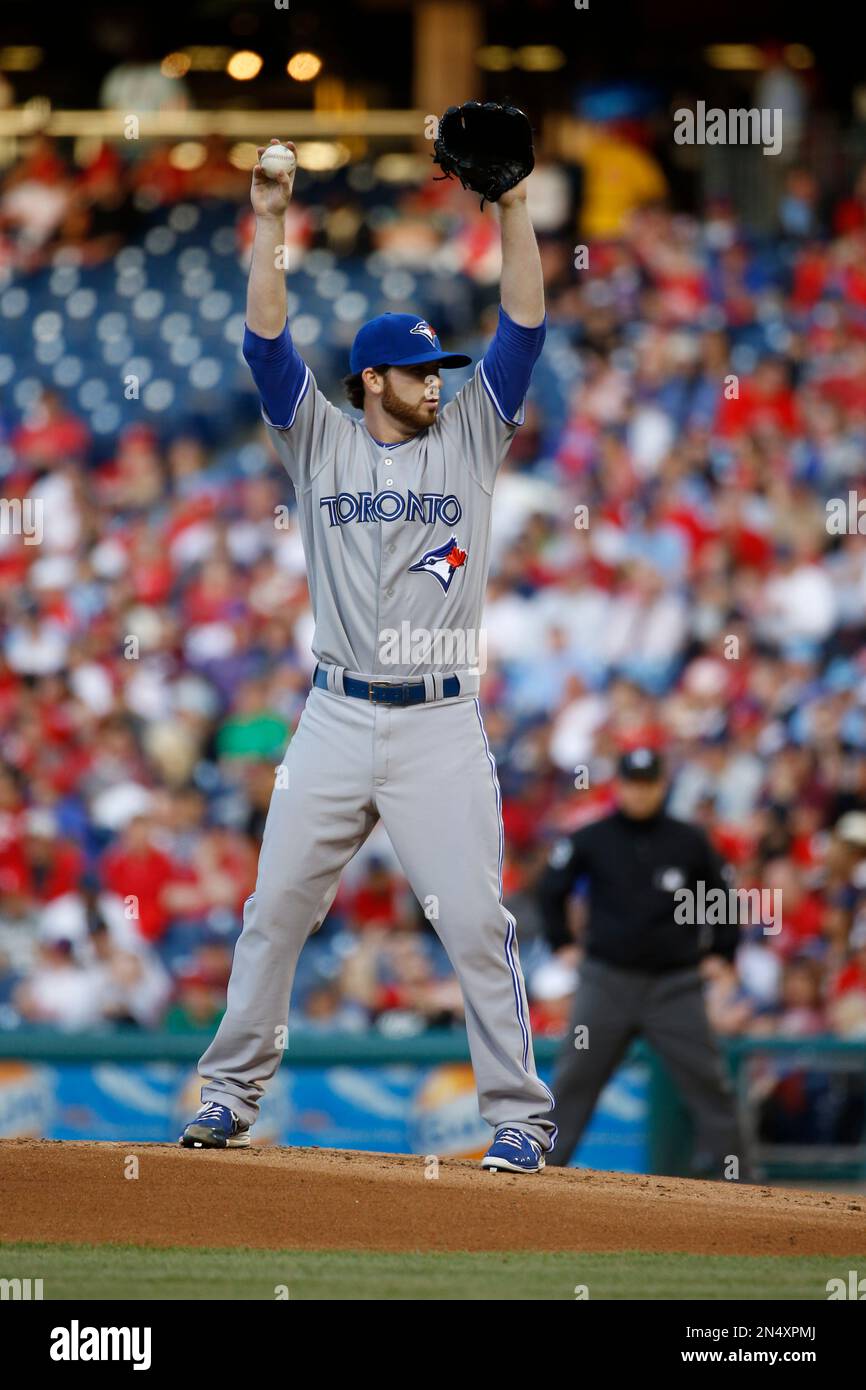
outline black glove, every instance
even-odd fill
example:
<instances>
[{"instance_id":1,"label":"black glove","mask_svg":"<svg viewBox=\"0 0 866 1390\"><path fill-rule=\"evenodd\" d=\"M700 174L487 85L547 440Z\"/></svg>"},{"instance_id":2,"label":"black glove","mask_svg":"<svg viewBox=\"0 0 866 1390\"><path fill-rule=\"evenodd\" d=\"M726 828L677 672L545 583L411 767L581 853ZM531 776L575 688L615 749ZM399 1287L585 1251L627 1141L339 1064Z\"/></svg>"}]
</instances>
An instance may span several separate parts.
<instances>
[{"instance_id":1,"label":"black glove","mask_svg":"<svg viewBox=\"0 0 866 1390\"><path fill-rule=\"evenodd\" d=\"M485 201L494 202L529 175L535 165L531 126L525 113L515 107L471 101L457 107L449 107L441 118L432 158L442 167L444 177L457 176L464 188L470 188L482 195L481 207Z\"/></svg>"}]
</instances>

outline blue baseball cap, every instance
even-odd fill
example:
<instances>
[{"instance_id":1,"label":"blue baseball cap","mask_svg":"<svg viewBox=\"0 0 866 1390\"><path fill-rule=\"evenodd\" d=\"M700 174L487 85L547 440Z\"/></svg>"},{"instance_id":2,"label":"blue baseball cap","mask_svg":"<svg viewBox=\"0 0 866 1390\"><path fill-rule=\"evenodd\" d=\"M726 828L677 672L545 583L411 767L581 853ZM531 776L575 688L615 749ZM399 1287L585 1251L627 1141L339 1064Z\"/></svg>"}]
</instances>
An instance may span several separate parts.
<instances>
[{"instance_id":1,"label":"blue baseball cap","mask_svg":"<svg viewBox=\"0 0 866 1390\"><path fill-rule=\"evenodd\" d=\"M369 367L387 366L405 366L434 363L443 368L456 368L470 365L472 358L463 354L447 354L443 351L437 334L427 321L415 315L403 313L385 313L371 320L360 329L355 337L350 356L350 371L354 376Z\"/></svg>"}]
</instances>

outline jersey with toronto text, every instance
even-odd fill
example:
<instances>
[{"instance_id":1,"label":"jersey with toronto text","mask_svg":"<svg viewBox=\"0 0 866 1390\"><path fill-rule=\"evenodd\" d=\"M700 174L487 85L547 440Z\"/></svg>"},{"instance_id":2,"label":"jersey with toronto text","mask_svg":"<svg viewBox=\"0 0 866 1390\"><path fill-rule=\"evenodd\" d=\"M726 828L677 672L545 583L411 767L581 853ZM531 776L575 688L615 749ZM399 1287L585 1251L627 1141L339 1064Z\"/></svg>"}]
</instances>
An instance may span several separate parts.
<instances>
[{"instance_id":1,"label":"jersey with toronto text","mask_svg":"<svg viewBox=\"0 0 866 1390\"><path fill-rule=\"evenodd\" d=\"M492 493L497 474L523 416L523 403L533 367L544 342L545 324L531 330L516 324L501 309L496 334L470 380L442 410L431 428L402 443L387 446L373 439L362 420L353 418L327 401L294 348L287 328L279 339L262 339L247 329L243 348L262 398L264 416L273 444L294 485L315 626L313 649L316 659L361 675L392 680L476 669L483 656L482 611L489 567Z\"/></svg>"}]
</instances>

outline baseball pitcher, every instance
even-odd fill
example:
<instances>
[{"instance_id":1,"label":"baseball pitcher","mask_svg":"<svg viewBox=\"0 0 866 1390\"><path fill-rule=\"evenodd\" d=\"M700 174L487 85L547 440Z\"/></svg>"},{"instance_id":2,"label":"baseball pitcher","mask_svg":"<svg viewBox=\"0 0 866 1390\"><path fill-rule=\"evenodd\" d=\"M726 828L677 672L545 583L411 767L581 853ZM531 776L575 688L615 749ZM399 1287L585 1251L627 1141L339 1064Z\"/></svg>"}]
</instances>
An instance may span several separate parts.
<instances>
[{"instance_id":1,"label":"baseball pitcher","mask_svg":"<svg viewBox=\"0 0 866 1390\"><path fill-rule=\"evenodd\" d=\"M262 1095L281 1060L293 978L300 950L328 913L343 869L381 819L415 895L440 935L461 985L480 1111L495 1133L484 1167L539 1172L555 1138L551 1094L536 1074L515 922L502 901L503 828L499 785L478 702L477 646L489 563L491 504L497 473L523 417L523 401L546 335L541 263L527 207L525 177L498 197L502 247L501 302L497 331L468 384L442 409L441 372L469 364L469 358L444 352L434 328L419 314L385 313L362 326L353 343L346 389L363 418L353 418L327 401L292 341L279 256L295 172L268 177L257 163L250 192L256 219L243 351L257 385L268 432L295 488L315 624L315 670L310 693L276 780L264 831L255 890L245 905L223 1021L200 1063L203 1105L180 1138L185 1147L247 1147Z\"/></svg>"}]
</instances>

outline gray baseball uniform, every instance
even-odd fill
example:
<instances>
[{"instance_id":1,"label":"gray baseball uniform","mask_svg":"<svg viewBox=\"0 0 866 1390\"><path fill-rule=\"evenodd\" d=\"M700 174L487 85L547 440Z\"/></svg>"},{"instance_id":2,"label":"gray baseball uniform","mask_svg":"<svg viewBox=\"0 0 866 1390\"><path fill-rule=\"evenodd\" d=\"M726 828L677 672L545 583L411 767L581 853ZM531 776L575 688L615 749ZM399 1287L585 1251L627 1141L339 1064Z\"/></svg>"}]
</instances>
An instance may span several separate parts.
<instances>
[{"instance_id":1,"label":"gray baseball uniform","mask_svg":"<svg viewBox=\"0 0 866 1390\"><path fill-rule=\"evenodd\" d=\"M265 1085L279 1065L296 962L305 940L321 924L335 896L341 871L381 818L413 891L439 934L460 982L481 1114L494 1127L517 1125L548 1150L553 1143L552 1096L536 1075L514 919L502 903L503 837L500 790L477 699L482 608L489 564L491 498L496 475L521 419L522 401L545 331L520 328L501 312L499 330L474 375L429 429L397 445L382 445L357 421L327 402L288 339L264 340L247 331L244 348L262 394L269 433L295 487L315 624L314 652L323 686L312 689L278 775L264 831L255 891L246 903L229 986L226 1014L198 1069L205 1081L201 1099L227 1105L244 1120L254 1121ZM380 683L424 679L426 702L399 707L348 697L343 680L350 676ZM413 330L439 345L432 329L421 319ZM444 679L459 680L459 694L448 697Z\"/></svg>"}]
</instances>

